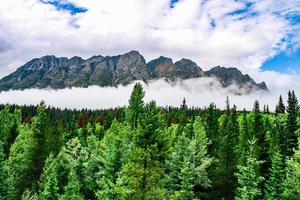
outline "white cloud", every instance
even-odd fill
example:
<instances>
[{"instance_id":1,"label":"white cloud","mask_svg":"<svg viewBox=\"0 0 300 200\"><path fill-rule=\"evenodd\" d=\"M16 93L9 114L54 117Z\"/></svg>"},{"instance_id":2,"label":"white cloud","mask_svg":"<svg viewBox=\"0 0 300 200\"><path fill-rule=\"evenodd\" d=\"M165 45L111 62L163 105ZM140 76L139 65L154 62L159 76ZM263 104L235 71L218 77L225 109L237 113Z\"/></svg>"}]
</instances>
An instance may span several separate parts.
<instances>
[{"instance_id":1,"label":"white cloud","mask_svg":"<svg viewBox=\"0 0 300 200\"><path fill-rule=\"evenodd\" d=\"M283 87L287 90L297 88L296 81L299 77L272 72L260 72L260 66L267 59L282 51L288 51L290 44L297 49L300 45L300 33L294 30L299 30L299 25L295 24L293 26L287 21L286 17L299 12L299 0L253 0L250 8L242 1L229 0L225 1L215 0L206 1L202 0L180 0L171 10L169 0L152 1L148 0L63 0L87 9L87 12L72 15L67 11L58 10L52 5L43 3L39 0L10 0L1 2L0 11L0 77L10 73L30 59L48 54L70 57L76 55L87 58L93 55L112 55L121 54L134 49L140 51L148 61L161 55L167 56L177 60L183 57L196 61L201 68L206 69L218 65L238 67L242 72L247 73L254 77L256 81L266 81L269 88L277 92L279 87ZM251 14L242 12L236 15L229 14L241 9L251 9ZM55 91L46 94L57 95ZM81 89L74 90L84 93ZM68 89L63 92L68 94ZM293 37L289 38L292 33Z\"/></svg>"},{"instance_id":2,"label":"white cloud","mask_svg":"<svg viewBox=\"0 0 300 200\"><path fill-rule=\"evenodd\" d=\"M39 57L46 54L54 54L58 56L71 56L76 55L87 57L96 54L111 55L123 53L133 49L139 50L148 60L163 55L171 57L175 60L185 57L195 60L202 68L206 69L216 65L233 66L239 67L243 72L254 73L258 71L263 61L274 55L279 51L285 51L287 44L282 40L295 31L284 17L299 11L299 0L275 0L253 1L252 11L257 13L253 16L243 13L233 16L227 14L246 7L242 1L229 0L225 1L215 0L206 1L192 0L180 0L172 10L169 6L169 0L150 1L136 0L64 0L87 9L88 12L72 15L66 11L59 11L49 4L45 4L38 0L11 0L1 2L0 11L0 76L10 73L20 65L34 57ZM297 45L299 34L292 41Z\"/></svg>"},{"instance_id":3,"label":"white cloud","mask_svg":"<svg viewBox=\"0 0 300 200\"><path fill-rule=\"evenodd\" d=\"M293 82L294 80L289 77L281 77L281 79L276 79L279 84L274 84L269 93L257 91L247 95L238 95L232 94L229 90L235 87L225 89L220 87L220 83L210 78L192 79L186 80L172 85L162 80L153 81L146 85L144 83L144 88L146 92L145 101L156 100L158 105L163 106L169 105L174 106L179 106L184 98L186 98L188 106L197 106L201 107L208 106L212 101L221 109L225 107L226 96L229 96L231 104L235 104L240 110L244 109L251 110L255 100L259 100L261 106L268 104L271 110L273 110L278 100L279 95L282 94L285 100L287 91L285 88L296 89L296 94L300 94L300 82L296 86ZM92 109L103 108L107 108L127 105L129 97L133 87L133 83L127 86L111 87L106 87L102 88L97 86L91 86L88 88L77 88L57 90L49 90L29 89L22 91L17 90L4 92L0 92L0 103L12 103L23 105L38 104L41 100L45 100L48 105L61 108L73 108L77 109L86 108ZM275 72L268 76L272 78L277 77Z\"/></svg>"}]
</instances>

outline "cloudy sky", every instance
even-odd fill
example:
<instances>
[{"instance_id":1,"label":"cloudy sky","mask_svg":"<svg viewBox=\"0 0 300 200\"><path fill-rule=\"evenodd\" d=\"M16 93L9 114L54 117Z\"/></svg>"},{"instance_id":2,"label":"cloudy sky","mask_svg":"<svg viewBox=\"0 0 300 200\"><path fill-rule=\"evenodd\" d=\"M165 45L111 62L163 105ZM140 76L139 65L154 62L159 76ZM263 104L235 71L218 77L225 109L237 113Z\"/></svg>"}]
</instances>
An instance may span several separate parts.
<instances>
[{"instance_id":1,"label":"cloudy sky","mask_svg":"<svg viewBox=\"0 0 300 200\"><path fill-rule=\"evenodd\" d=\"M300 87L300 0L151 0L7 0L1 1L0 12L0 77L7 75L26 62L35 57L40 57L47 54L70 57L76 55L86 58L96 55L117 55L133 50L137 50L144 55L147 61L162 55L170 57L175 61L184 57L194 60L201 68L206 69L219 65L238 68L244 73L248 73L257 81L266 81L269 88L294 89Z\"/></svg>"}]
</instances>

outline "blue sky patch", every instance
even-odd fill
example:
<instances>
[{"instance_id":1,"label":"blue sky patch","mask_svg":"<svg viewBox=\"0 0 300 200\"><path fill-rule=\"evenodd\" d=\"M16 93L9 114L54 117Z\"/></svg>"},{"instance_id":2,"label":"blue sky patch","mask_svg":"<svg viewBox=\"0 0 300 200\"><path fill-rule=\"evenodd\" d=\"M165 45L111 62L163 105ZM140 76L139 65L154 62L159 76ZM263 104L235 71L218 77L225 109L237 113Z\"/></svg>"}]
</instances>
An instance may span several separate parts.
<instances>
[{"instance_id":1,"label":"blue sky patch","mask_svg":"<svg viewBox=\"0 0 300 200\"><path fill-rule=\"evenodd\" d=\"M77 7L77 6L71 3L59 0L42 0L40 1L46 4L50 4L54 6L58 10L62 10L67 11L73 15L77 14L78 13L82 13L87 11L87 9L81 7Z\"/></svg>"},{"instance_id":2,"label":"blue sky patch","mask_svg":"<svg viewBox=\"0 0 300 200\"><path fill-rule=\"evenodd\" d=\"M262 65L262 69L265 70L272 70L285 73L294 74L300 74L300 49L296 50L298 51L291 53L293 54L281 53L268 60Z\"/></svg>"},{"instance_id":3,"label":"blue sky patch","mask_svg":"<svg viewBox=\"0 0 300 200\"><path fill-rule=\"evenodd\" d=\"M170 6L172 9L179 0L170 0Z\"/></svg>"}]
</instances>

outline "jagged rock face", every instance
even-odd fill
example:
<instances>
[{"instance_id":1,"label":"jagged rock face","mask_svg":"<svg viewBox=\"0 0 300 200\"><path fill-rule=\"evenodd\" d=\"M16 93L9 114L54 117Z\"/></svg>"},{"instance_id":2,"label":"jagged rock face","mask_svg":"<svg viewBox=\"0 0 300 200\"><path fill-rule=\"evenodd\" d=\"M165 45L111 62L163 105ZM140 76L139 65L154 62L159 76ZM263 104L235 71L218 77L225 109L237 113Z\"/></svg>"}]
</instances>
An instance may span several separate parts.
<instances>
[{"instance_id":1,"label":"jagged rock face","mask_svg":"<svg viewBox=\"0 0 300 200\"><path fill-rule=\"evenodd\" d=\"M194 62L190 60L186 59L181 59L183 60L178 61L175 63L175 67L169 75L169 77L183 79L195 78L200 77L206 76L205 75L201 68Z\"/></svg>"},{"instance_id":2,"label":"jagged rock face","mask_svg":"<svg viewBox=\"0 0 300 200\"><path fill-rule=\"evenodd\" d=\"M163 78L172 81L179 79L184 79L204 77L217 77L225 88L234 83L242 87L246 87L250 89L257 89L267 90L267 86L264 82L257 84L247 75L243 75L238 69L234 68L215 67L210 70L205 72L191 60L185 59L173 63L172 59L161 56L159 58L146 63L144 57L136 51L132 51L125 54L116 56L94 56L86 60L76 56L69 59L64 57L60 58L53 56L46 56L34 59L17 69L16 71L0 80L0 90L4 91L12 89L43 88L52 88L57 89L69 87L87 87L91 85L97 85L102 87L109 86L125 85L137 80L142 80L146 82L149 80Z\"/></svg>"},{"instance_id":3,"label":"jagged rock face","mask_svg":"<svg viewBox=\"0 0 300 200\"><path fill-rule=\"evenodd\" d=\"M235 84L240 87L246 87L250 89L258 89L267 90L266 84L264 82L257 84L255 82L248 74L244 75L236 68L228 68L217 66L205 72L206 75L210 77L216 77L224 87L228 87L230 85Z\"/></svg>"},{"instance_id":4,"label":"jagged rock face","mask_svg":"<svg viewBox=\"0 0 300 200\"><path fill-rule=\"evenodd\" d=\"M172 59L161 56L159 58L151 61L147 64L149 68L150 72L154 78L155 77L158 78L167 77L170 72L175 68L175 66L172 60Z\"/></svg>"},{"instance_id":5,"label":"jagged rock face","mask_svg":"<svg viewBox=\"0 0 300 200\"><path fill-rule=\"evenodd\" d=\"M117 84L128 84L133 81L136 80L146 80L150 79L150 77L146 63L144 57L140 55L137 51L132 51L126 54L122 55L121 55L117 61L116 66L114 83Z\"/></svg>"}]
</instances>

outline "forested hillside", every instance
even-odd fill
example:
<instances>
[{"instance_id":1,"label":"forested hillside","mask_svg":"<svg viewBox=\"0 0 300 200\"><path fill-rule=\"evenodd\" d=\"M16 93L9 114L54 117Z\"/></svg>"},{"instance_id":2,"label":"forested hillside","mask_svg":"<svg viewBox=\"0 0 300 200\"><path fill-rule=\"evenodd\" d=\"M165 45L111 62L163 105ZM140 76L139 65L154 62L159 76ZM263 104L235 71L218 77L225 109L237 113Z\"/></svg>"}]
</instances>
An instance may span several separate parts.
<instances>
[{"instance_id":1,"label":"forested hillside","mask_svg":"<svg viewBox=\"0 0 300 200\"><path fill-rule=\"evenodd\" d=\"M156 199L189 200L193 199L216 200L255 200L259 199L274 200L300 200L300 153L299 149L300 117L298 101L294 92L290 90L286 104L280 96L274 113L269 111L268 105L261 107L256 100L252 111L240 111L226 99L226 109L220 110L212 103L206 108L188 108L185 98L179 108L157 106L155 102L144 103L143 98L145 94L141 85L137 83L134 87L127 107L104 110L62 110L48 107L42 102L38 107L9 105L1 106L0 117L0 199L17 200L42 200L121 199Z\"/></svg>"}]
</instances>

